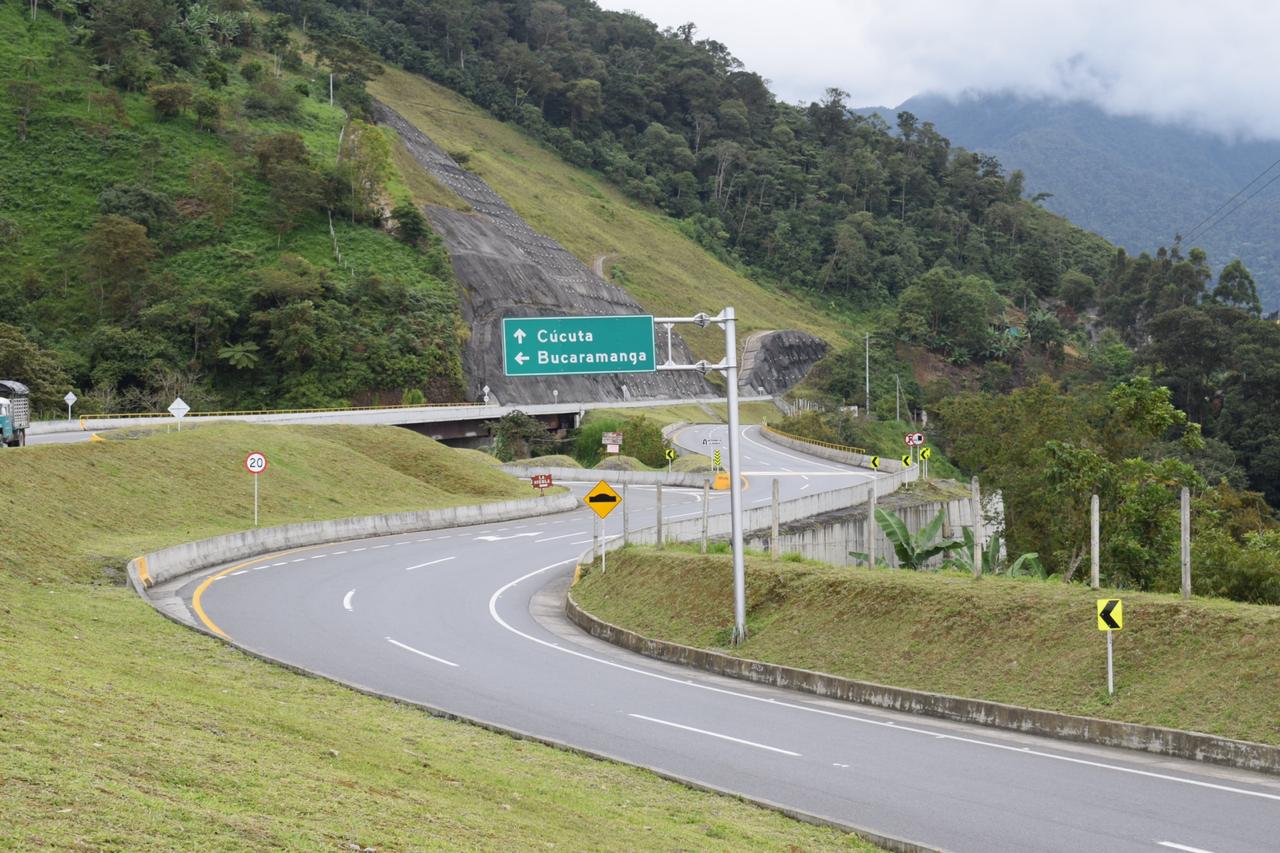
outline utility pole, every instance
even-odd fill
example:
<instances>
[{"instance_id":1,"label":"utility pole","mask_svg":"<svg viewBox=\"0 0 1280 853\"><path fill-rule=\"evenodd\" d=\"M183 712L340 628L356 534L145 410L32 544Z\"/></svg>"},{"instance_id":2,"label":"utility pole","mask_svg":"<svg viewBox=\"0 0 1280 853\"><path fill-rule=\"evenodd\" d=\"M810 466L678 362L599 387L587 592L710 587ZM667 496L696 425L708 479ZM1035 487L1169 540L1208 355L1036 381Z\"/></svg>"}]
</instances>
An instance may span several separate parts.
<instances>
[{"instance_id":1,"label":"utility pole","mask_svg":"<svg viewBox=\"0 0 1280 853\"><path fill-rule=\"evenodd\" d=\"M865 379L865 414L869 419L870 413L870 385L869 362L869 355L870 349L869 340L870 336L868 331L865 336L865 359L864 363Z\"/></svg>"},{"instance_id":2,"label":"utility pole","mask_svg":"<svg viewBox=\"0 0 1280 853\"><path fill-rule=\"evenodd\" d=\"M895 373L895 420L901 422L900 411L900 399L901 395L900 380L900 375Z\"/></svg>"}]
</instances>

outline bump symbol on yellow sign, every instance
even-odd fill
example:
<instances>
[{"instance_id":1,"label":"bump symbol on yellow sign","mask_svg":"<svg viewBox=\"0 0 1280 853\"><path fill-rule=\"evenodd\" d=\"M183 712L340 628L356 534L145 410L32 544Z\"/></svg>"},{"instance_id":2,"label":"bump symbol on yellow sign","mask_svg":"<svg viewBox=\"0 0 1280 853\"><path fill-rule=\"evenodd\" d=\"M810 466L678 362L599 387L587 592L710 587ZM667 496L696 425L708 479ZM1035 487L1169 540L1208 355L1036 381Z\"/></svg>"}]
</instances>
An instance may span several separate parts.
<instances>
[{"instance_id":1,"label":"bump symbol on yellow sign","mask_svg":"<svg viewBox=\"0 0 1280 853\"><path fill-rule=\"evenodd\" d=\"M924 460L930 459L932 454L931 448L925 447L920 450L920 458Z\"/></svg>"},{"instance_id":2,"label":"bump symbol on yellow sign","mask_svg":"<svg viewBox=\"0 0 1280 853\"><path fill-rule=\"evenodd\" d=\"M904 467L911 467L913 463L912 458L910 453L901 456L900 459L901 462Z\"/></svg>"},{"instance_id":3,"label":"bump symbol on yellow sign","mask_svg":"<svg viewBox=\"0 0 1280 853\"><path fill-rule=\"evenodd\" d=\"M874 470L878 470L880 466L880 457L872 455L869 459L869 467Z\"/></svg>"},{"instance_id":4,"label":"bump symbol on yellow sign","mask_svg":"<svg viewBox=\"0 0 1280 853\"><path fill-rule=\"evenodd\" d=\"M621 498L615 490L606 482L602 480L590 490L583 499L587 506L592 509L602 520L621 503Z\"/></svg>"},{"instance_id":5,"label":"bump symbol on yellow sign","mask_svg":"<svg viewBox=\"0 0 1280 853\"><path fill-rule=\"evenodd\" d=\"M1100 599L1096 601L1097 613L1097 628L1102 631L1114 631L1123 629L1123 610L1122 599Z\"/></svg>"}]
</instances>

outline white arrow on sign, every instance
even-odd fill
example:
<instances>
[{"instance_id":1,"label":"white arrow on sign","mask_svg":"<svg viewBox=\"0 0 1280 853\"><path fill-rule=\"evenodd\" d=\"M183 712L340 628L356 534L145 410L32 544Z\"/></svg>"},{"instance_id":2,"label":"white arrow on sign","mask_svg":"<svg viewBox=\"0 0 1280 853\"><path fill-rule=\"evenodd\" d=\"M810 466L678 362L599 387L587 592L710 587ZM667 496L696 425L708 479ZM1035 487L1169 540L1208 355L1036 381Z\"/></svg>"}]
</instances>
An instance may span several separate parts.
<instances>
[{"instance_id":1,"label":"white arrow on sign","mask_svg":"<svg viewBox=\"0 0 1280 853\"><path fill-rule=\"evenodd\" d=\"M518 364L523 365L527 361L531 359L522 353L517 353L514 359Z\"/></svg>"},{"instance_id":2,"label":"white arrow on sign","mask_svg":"<svg viewBox=\"0 0 1280 853\"><path fill-rule=\"evenodd\" d=\"M527 336L525 331L522 329L518 329L513 333L513 337L516 339L517 343L522 345L525 338Z\"/></svg>"}]
</instances>

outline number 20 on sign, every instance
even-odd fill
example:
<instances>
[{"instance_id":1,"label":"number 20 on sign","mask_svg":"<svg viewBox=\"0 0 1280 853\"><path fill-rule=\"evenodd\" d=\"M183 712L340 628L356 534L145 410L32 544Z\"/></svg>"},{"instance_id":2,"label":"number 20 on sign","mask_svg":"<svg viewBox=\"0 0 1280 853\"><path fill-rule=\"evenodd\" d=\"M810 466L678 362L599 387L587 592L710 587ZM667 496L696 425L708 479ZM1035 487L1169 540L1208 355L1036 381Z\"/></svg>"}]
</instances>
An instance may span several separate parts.
<instances>
[{"instance_id":1,"label":"number 20 on sign","mask_svg":"<svg viewBox=\"0 0 1280 853\"><path fill-rule=\"evenodd\" d=\"M254 489L254 527L259 526L259 487L258 478L270 466L263 452L253 451L246 456L243 464L246 471L253 475Z\"/></svg>"}]
</instances>

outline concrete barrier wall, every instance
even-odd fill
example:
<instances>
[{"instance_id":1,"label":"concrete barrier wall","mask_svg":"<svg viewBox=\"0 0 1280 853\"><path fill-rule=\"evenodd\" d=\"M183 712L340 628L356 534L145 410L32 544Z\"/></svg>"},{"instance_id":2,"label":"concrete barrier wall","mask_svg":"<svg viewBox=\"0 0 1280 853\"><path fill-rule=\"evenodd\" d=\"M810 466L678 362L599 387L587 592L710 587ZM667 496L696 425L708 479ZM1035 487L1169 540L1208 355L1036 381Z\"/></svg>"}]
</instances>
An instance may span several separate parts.
<instances>
[{"instance_id":1,"label":"concrete barrier wall","mask_svg":"<svg viewBox=\"0 0 1280 853\"><path fill-rule=\"evenodd\" d=\"M701 488L705 481L713 480L714 474L707 472L703 473L652 471L631 471L539 466L502 465L502 470L521 478L531 478L534 474L551 473L554 482L595 482L602 479L612 484L655 485L659 484L676 487Z\"/></svg>"},{"instance_id":2,"label":"concrete barrier wall","mask_svg":"<svg viewBox=\"0 0 1280 853\"><path fill-rule=\"evenodd\" d=\"M533 516L570 511L583 505L571 493L553 496L422 511L293 524L249 530L165 548L136 559L130 563L130 575L145 588L195 571L273 552L338 541L506 521Z\"/></svg>"},{"instance_id":3,"label":"concrete barrier wall","mask_svg":"<svg viewBox=\"0 0 1280 853\"><path fill-rule=\"evenodd\" d=\"M893 687L838 677L808 670L740 658L650 638L603 621L582 610L569 593L565 610L569 619L592 636L649 657L726 676L872 706L1067 740L1136 750L1280 775L1280 747L1219 737L1201 733L1078 716L998 703Z\"/></svg>"},{"instance_id":4,"label":"concrete barrier wall","mask_svg":"<svg viewBox=\"0 0 1280 853\"><path fill-rule=\"evenodd\" d=\"M791 438L771 430L767 425L760 429L761 436L774 444L839 463L860 467L869 468L870 456L843 451ZM881 457L880 471L894 473L902 471L905 466L897 459ZM916 470L916 466L911 466L908 470Z\"/></svg>"}]
</instances>

